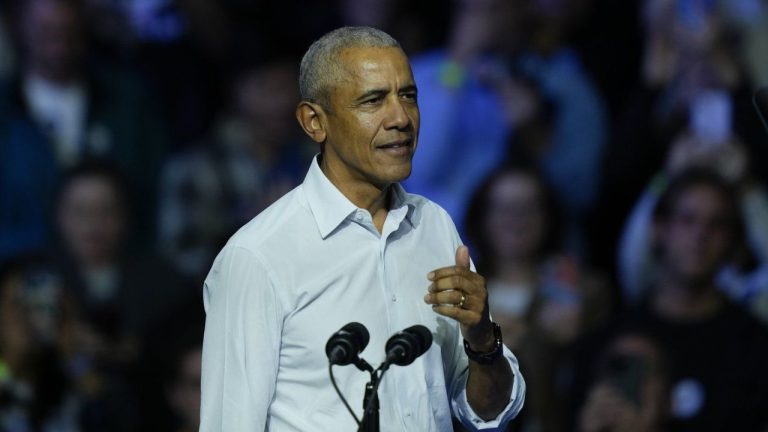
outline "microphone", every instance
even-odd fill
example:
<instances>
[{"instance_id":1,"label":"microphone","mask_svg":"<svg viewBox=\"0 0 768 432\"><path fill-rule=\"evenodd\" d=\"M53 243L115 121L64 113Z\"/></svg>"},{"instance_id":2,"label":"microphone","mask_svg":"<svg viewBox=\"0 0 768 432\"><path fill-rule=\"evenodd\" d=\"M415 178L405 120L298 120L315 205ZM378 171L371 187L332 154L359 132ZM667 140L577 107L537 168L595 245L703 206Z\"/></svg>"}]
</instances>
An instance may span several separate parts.
<instances>
[{"instance_id":1,"label":"microphone","mask_svg":"<svg viewBox=\"0 0 768 432\"><path fill-rule=\"evenodd\" d=\"M433 339L431 332L424 325L415 325L393 335L387 342L385 347L386 353L385 369L392 364L403 366L409 365L418 357L428 350L432 343Z\"/></svg>"},{"instance_id":2,"label":"microphone","mask_svg":"<svg viewBox=\"0 0 768 432\"><path fill-rule=\"evenodd\" d=\"M351 322L344 326L330 337L326 345L325 351L330 363L330 364L345 365L356 362L359 359L358 354L367 346L370 337L368 331L364 325L356 322Z\"/></svg>"},{"instance_id":3,"label":"microphone","mask_svg":"<svg viewBox=\"0 0 768 432\"><path fill-rule=\"evenodd\" d=\"M768 131L768 86L760 88L756 91L753 98L753 102L757 111L758 115L767 131Z\"/></svg>"}]
</instances>

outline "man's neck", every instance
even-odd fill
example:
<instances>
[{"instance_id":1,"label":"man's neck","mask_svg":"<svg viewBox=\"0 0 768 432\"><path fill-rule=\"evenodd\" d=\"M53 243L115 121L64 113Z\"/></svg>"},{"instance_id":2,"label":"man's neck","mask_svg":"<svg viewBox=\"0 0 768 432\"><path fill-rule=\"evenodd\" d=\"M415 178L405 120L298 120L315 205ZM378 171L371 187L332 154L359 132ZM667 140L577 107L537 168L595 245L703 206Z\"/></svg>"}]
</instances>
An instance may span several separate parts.
<instances>
[{"instance_id":1,"label":"man's neck","mask_svg":"<svg viewBox=\"0 0 768 432\"><path fill-rule=\"evenodd\" d=\"M698 286L690 286L686 283L665 278L659 284L652 298L651 307L657 314L673 321L692 321L709 318L721 311L724 305L723 299L712 281L708 281Z\"/></svg>"},{"instance_id":2,"label":"man's neck","mask_svg":"<svg viewBox=\"0 0 768 432\"><path fill-rule=\"evenodd\" d=\"M340 192L352 202L356 207L367 210L370 214L374 224L379 232L382 232L384 223L389 209L389 193L391 184L379 186L363 181L343 181L335 172L333 168L327 164L324 158L319 160L321 169L328 179L338 188Z\"/></svg>"}]
</instances>

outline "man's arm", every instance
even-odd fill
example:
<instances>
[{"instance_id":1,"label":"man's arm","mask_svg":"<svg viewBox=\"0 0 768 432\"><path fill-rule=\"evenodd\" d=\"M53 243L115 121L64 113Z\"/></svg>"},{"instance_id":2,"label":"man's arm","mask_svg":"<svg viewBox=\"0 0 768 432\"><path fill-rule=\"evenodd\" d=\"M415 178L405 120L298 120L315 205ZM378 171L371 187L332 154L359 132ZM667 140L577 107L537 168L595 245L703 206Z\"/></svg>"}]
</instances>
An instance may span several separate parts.
<instances>
[{"instance_id":1,"label":"man's arm","mask_svg":"<svg viewBox=\"0 0 768 432\"><path fill-rule=\"evenodd\" d=\"M462 336L468 343L471 350L478 353L487 353L494 350L496 341L488 310L487 293L484 278L470 270L468 249L461 245L456 252L456 265L439 269L430 273L428 277L432 282L424 301L432 305L435 312L454 319L460 323ZM522 394L512 396L515 385L515 375L510 364L511 354L505 348L501 355L489 364L482 364L473 360L469 360L469 373L466 386L467 401L474 412L485 421L496 419L510 404L513 399L522 398ZM518 393L522 393L523 386L522 381L517 385Z\"/></svg>"},{"instance_id":2,"label":"man's arm","mask_svg":"<svg viewBox=\"0 0 768 432\"><path fill-rule=\"evenodd\" d=\"M201 432L238 431L265 431L268 408L274 394L280 343L282 313L266 268L249 250L229 244L217 257L205 283L204 304L207 313L203 348L201 402Z\"/></svg>"},{"instance_id":3,"label":"man's arm","mask_svg":"<svg viewBox=\"0 0 768 432\"><path fill-rule=\"evenodd\" d=\"M501 356L489 365L479 363L470 359L469 364L469 372L466 389L468 402L475 412L484 420L493 420L500 414L509 403L513 388L514 376L508 361L505 357ZM474 352L489 352L494 349L493 338L492 344L482 347L470 347Z\"/></svg>"}]
</instances>

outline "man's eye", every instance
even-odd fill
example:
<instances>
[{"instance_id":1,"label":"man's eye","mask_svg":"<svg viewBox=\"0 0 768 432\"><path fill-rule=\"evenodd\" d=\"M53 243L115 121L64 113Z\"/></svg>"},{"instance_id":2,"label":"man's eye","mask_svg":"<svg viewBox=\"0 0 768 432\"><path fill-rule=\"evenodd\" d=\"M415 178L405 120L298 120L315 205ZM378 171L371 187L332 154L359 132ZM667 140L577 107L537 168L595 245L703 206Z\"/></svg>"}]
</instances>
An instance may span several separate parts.
<instances>
[{"instance_id":1,"label":"man's eye","mask_svg":"<svg viewBox=\"0 0 768 432\"><path fill-rule=\"evenodd\" d=\"M408 101L415 102L417 101L417 94L415 93L405 93L401 95L402 98Z\"/></svg>"},{"instance_id":2,"label":"man's eye","mask_svg":"<svg viewBox=\"0 0 768 432\"><path fill-rule=\"evenodd\" d=\"M377 104L381 102L383 98L379 96L365 100L363 103L365 105L373 105Z\"/></svg>"}]
</instances>

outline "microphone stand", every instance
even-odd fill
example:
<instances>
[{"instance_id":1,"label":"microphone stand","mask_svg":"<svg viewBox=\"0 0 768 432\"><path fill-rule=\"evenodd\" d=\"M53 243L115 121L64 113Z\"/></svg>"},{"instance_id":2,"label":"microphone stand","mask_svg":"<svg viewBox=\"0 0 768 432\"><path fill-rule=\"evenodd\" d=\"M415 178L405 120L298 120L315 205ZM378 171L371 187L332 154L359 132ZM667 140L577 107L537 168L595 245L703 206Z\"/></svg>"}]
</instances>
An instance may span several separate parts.
<instances>
[{"instance_id":1,"label":"microphone stand","mask_svg":"<svg viewBox=\"0 0 768 432\"><path fill-rule=\"evenodd\" d=\"M377 375L377 371L370 371L371 377L371 381L366 384L363 402L363 411L368 414L363 416L360 431L363 432L379 432L380 428L379 413L379 401L377 392L378 382L382 376Z\"/></svg>"},{"instance_id":2,"label":"microphone stand","mask_svg":"<svg viewBox=\"0 0 768 432\"><path fill-rule=\"evenodd\" d=\"M360 370L369 372L371 376L371 380L366 384L363 402L363 416L359 430L359 432L379 432L380 428L379 413L379 401L377 391L379 381L383 373L378 373L382 368L374 370L371 365L367 363L364 359L359 358L354 361L355 366Z\"/></svg>"}]
</instances>

